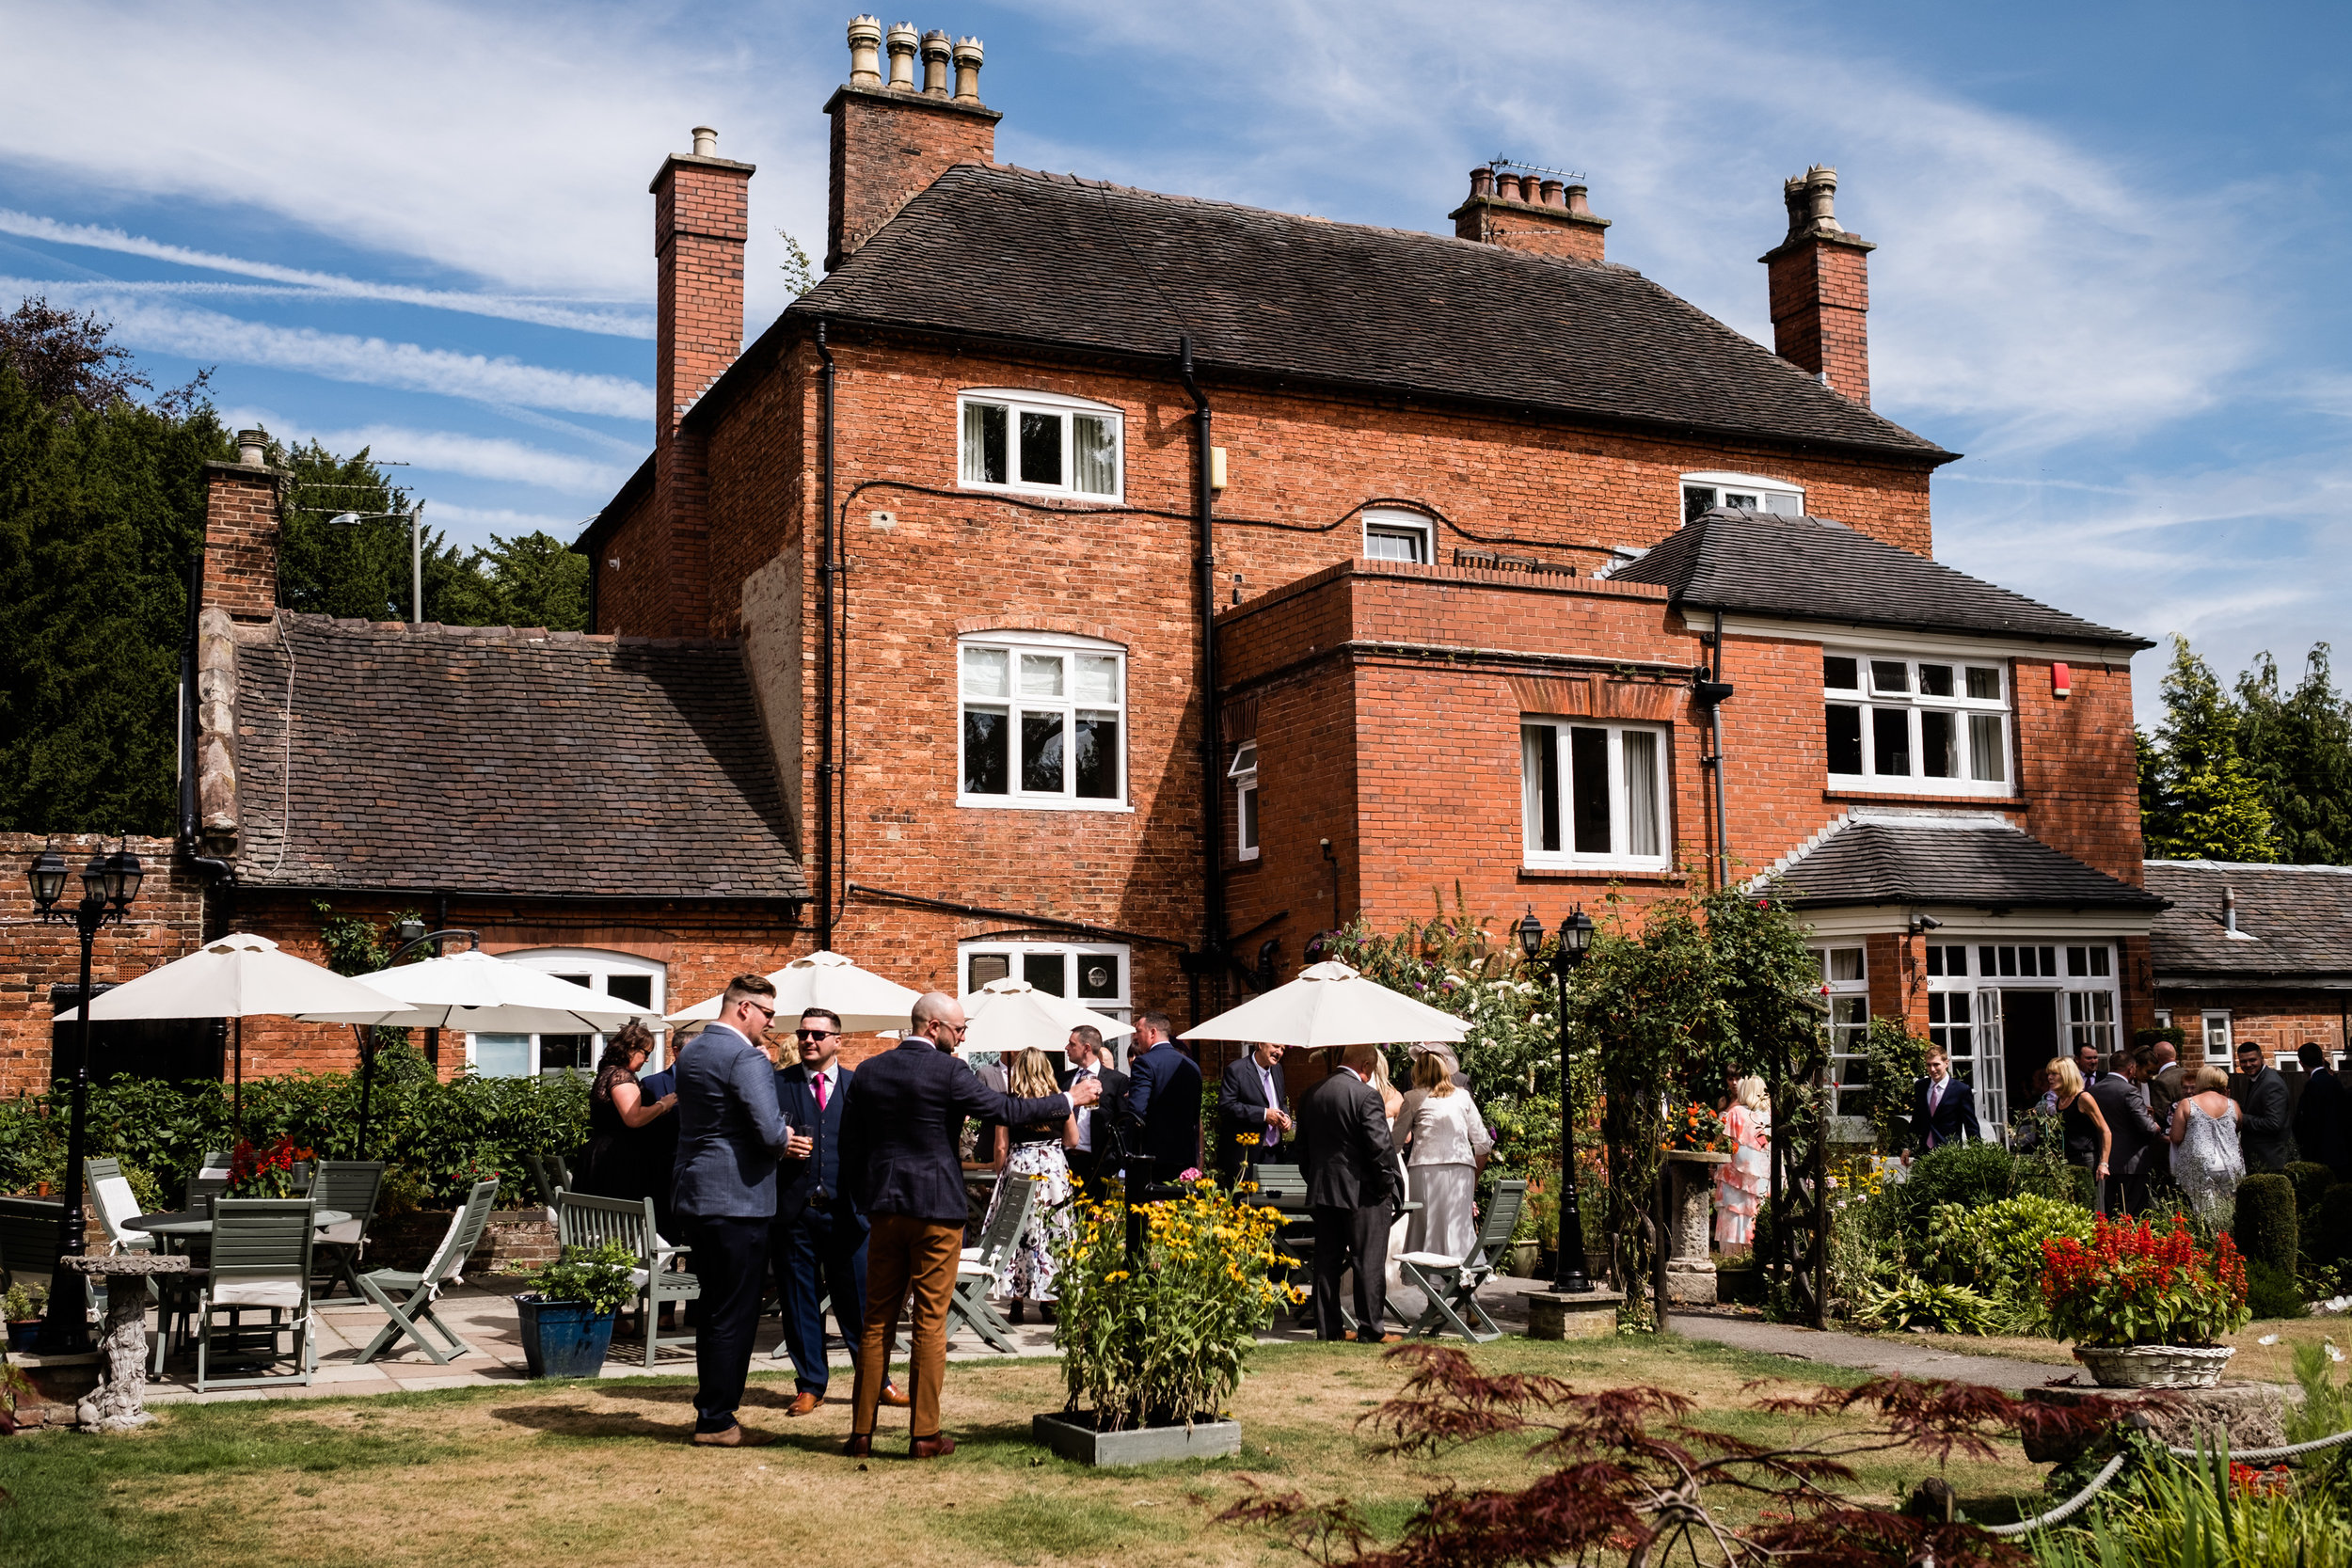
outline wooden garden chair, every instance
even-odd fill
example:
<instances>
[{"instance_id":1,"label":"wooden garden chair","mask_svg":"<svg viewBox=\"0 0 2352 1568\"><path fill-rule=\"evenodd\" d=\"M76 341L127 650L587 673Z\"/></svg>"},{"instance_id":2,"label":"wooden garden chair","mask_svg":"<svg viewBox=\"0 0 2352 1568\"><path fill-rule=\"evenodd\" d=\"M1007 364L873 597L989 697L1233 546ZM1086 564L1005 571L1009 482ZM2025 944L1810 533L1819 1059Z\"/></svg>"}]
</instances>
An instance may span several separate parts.
<instances>
[{"instance_id":1,"label":"wooden garden chair","mask_svg":"<svg viewBox=\"0 0 2352 1568\"><path fill-rule=\"evenodd\" d=\"M989 1347L1006 1354L1019 1353L1011 1325L988 1299L1007 1258L1015 1247L1035 1204L1038 1182L1025 1179L1010 1189L1009 1200L999 1202L994 1216L983 1230L977 1246L961 1249L956 1283L948 1304L946 1333L952 1337L959 1323L969 1326Z\"/></svg>"},{"instance_id":2,"label":"wooden garden chair","mask_svg":"<svg viewBox=\"0 0 2352 1568\"><path fill-rule=\"evenodd\" d=\"M45 1290L50 1286L59 1250L59 1235L66 1206L62 1199L25 1197L0 1197L0 1290L16 1283Z\"/></svg>"},{"instance_id":3,"label":"wooden garden chair","mask_svg":"<svg viewBox=\"0 0 2352 1568\"><path fill-rule=\"evenodd\" d=\"M630 1275L638 1291L637 1304L644 1330L644 1365L652 1368L663 1347L686 1353L694 1343L693 1335L662 1336L660 1332L660 1309L664 1304L695 1301L701 1293L697 1275L669 1267L673 1259L689 1254L691 1248L668 1244L657 1232L653 1198L617 1199L563 1190L557 1200L557 1227L560 1245L593 1247L618 1241L638 1256Z\"/></svg>"},{"instance_id":4,"label":"wooden garden chair","mask_svg":"<svg viewBox=\"0 0 2352 1568\"><path fill-rule=\"evenodd\" d=\"M240 1198L215 1197L209 1264L197 1288L196 1330L198 1339L197 1389L310 1384L318 1354L310 1283L316 1211L309 1198ZM278 1360L277 1338L281 1332L291 1334L294 1373L222 1379L210 1374L216 1314L229 1313L230 1337L245 1345L258 1333L267 1334L271 1364ZM244 1323L243 1313L259 1309L269 1312L266 1328Z\"/></svg>"},{"instance_id":5,"label":"wooden garden chair","mask_svg":"<svg viewBox=\"0 0 2352 1568\"><path fill-rule=\"evenodd\" d=\"M455 1356L479 1353L440 1321L434 1307L443 1287L461 1282L464 1263L482 1237L499 1184L495 1178L475 1184L422 1272L376 1270L356 1276L361 1293L385 1312L389 1320L359 1355L358 1364L366 1365L394 1346L403 1336L412 1338L436 1364L446 1364ZM422 1332L429 1327L450 1347L447 1354Z\"/></svg>"},{"instance_id":6,"label":"wooden garden chair","mask_svg":"<svg viewBox=\"0 0 2352 1568\"><path fill-rule=\"evenodd\" d=\"M331 1295L338 1279L348 1285L355 1299L361 1298L357 1265L362 1259L367 1237L380 1196L387 1165L386 1162L321 1162L310 1194L319 1209L344 1212L352 1217L323 1228L314 1242L314 1256L326 1283L322 1295Z\"/></svg>"},{"instance_id":7,"label":"wooden garden chair","mask_svg":"<svg viewBox=\"0 0 2352 1568\"><path fill-rule=\"evenodd\" d=\"M1503 1331L1476 1300L1476 1291L1497 1274L1502 1255L1508 1249L1523 1206L1527 1184L1523 1180L1499 1182L1470 1255L1458 1259L1425 1251L1402 1254L1398 1260L1404 1282L1423 1292L1429 1305L1407 1332L1417 1335L1450 1331L1475 1344L1500 1338Z\"/></svg>"},{"instance_id":8,"label":"wooden garden chair","mask_svg":"<svg viewBox=\"0 0 2352 1568\"><path fill-rule=\"evenodd\" d=\"M1295 1286L1303 1275L1311 1282L1314 1226L1311 1211L1307 1201L1307 1182L1302 1165L1262 1163L1245 1176L1257 1182L1257 1193L1242 1195L1248 1200L1278 1212L1282 1227L1277 1243L1281 1252L1299 1260L1295 1266L1278 1266L1274 1271L1285 1286ZM1302 1323L1311 1321L1311 1300L1299 1306L1295 1320Z\"/></svg>"},{"instance_id":9,"label":"wooden garden chair","mask_svg":"<svg viewBox=\"0 0 2352 1568\"><path fill-rule=\"evenodd\" d=\"M184 1208L191 1211L200 1209L204 1200L225 1192L229 1184L228 1170L231 1162L231 1154L226 1152L207 1151L203 1155L197 1170L191 1173L186 1182Z\"/></svg>"},{"instance_id":10,"label":"wooden garden chair","mask_svg":"<svg viewBox=\"0 0 2352 1568\"><path fill-rule=\"evenodd\" d=\"M562 1194L570 1189L572 1179L567 1163L560 1154L525 1155L525 1163L543 1201L552 1215Z\"/></svg>"}]
</instances>

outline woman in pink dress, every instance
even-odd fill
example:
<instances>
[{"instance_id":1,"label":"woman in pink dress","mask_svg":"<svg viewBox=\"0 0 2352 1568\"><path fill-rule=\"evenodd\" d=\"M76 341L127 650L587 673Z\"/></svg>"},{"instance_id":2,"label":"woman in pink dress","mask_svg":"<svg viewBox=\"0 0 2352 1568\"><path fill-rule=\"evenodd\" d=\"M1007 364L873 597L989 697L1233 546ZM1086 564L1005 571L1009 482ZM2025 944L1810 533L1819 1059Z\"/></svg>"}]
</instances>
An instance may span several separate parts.
<instances>
[{"instance_id":1,"label":"woman in pink dress","mask_svg":"<svg viewBox=\"0 0 2352 1568\"><path fill-rule=\"evenodd\" d=\"M1733 1101L1724 1116L1730 1147L1731 1161L1717 1169L1714 1237L1720 1247L1751 1245L1756 1219L1769 1186L1770 1109L1765 1082L1758 1076L1740 1079L1734 1087Z\"/></svg>"}]
</instances>

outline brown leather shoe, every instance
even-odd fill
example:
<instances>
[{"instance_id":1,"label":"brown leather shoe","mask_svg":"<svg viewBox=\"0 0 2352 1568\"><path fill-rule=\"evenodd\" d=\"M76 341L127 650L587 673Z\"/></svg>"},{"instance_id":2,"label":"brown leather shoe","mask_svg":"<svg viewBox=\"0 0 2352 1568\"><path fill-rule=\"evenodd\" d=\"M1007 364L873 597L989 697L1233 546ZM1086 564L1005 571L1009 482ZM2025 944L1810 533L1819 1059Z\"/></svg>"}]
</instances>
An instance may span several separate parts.
<instances>
[{"instance_id":1,"label":"brown leather shoe","mask_svg":"<svg viewBox=\"0 0 2352 1568\"><path fill-rule=\"evenodd\" d=\"M767 1446L776 1441L772 1436L749 1431L739 1423L723 1431L712 1433L694 1433L691 1440L697 1446L719 1447L731 1449Z\"/></svg>"},{"instance_id":2,"label":"brown leather shoe","mask_svg":"<svg viewBox=\"0 0 2352 1568\"><path fill-rule=\"evenodd\" d=\"M1359 1342L1368 1344L1394 1344L1403 1342L1404 1336L1394 1333L1388 1333L1375 1336L1363 1333L1359 1331L1357 1337Z\"/></svg>"},{"instance_id":3,"label":"brown leather shoe","mask_svg":"<svg viewBox=\"0 0 2352 1568\"><path fill-rule=\"evenodd\" d=\"M843 1451L846 1456L855 1458L866 1458L872 1455L872 1439L870 1434L851 1434L846 1441Z\"/></svg>"},{"instance_id":4,"label":"brown leather shoe","mask_svg":"<svg viewBox=\"0 0 2352 1568\"><path fill-rule=\"evenodd\" d=\"M911 1405L911 1398L893 1384L886 1383L880 1395L880 1402L882 1405L893 1407L907 1407Z\"/></svg>"},{"instance_id":5,"label":"brown leather shoe","mask_svg":"<svg viewBox=\"0 0 2352 1568\"><path fill-rule=\"evenodd\" d=\"M795 1394L787 1413L788 1417L795 1418L804 1417L816 1411L822 1402L822 1394L814 1391L801 1390Z\"/></svg>"},{"instance_id":6,"label":"brown leather shoe","mask_svg":"<svg viewBox=\"0 0 2352 1568\"><path fill-rule=\"evenodd\" d=\"M950 1436L942 1433L929 1437L913 1439L909 1449L911 1458L923 1459L951 1455L956 1449L955 1440Z\"/></svg>"}]
</instances>

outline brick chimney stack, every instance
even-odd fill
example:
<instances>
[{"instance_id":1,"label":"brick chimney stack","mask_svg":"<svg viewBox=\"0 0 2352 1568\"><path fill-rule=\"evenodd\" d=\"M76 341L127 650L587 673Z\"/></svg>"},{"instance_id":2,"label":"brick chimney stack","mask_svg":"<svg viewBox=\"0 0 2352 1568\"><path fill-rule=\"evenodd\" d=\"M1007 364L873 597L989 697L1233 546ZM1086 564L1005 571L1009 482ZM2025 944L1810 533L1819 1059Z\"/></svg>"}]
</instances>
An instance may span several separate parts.
<instances>
[{"instance_id":1,"label":"brick chimney stack","mask_svg":"<svg viewBox=\"0 0 2352 1568\"><path fill-rule=\"evenodd\" d=\"M1868 308L1867 257L1875 245L1844 230L1835 217L1836 169L1816 166L1783 183L1789 230L1782 244L1759 259L1767 267L1776 353L1867 407L1870 401L1867 312Z\"/></svg>"},{"instance_id":2,"label":"brick chimney stack","mask_svg":"<svg viewBox=\"0 0 2352 1568\"><path fill-rule=\"evenodd\" d=\"M980 103L977 87L984 50L977 38L953 40L940 29L920 35L911 24L896 24L885 33L877 18L861 14L848 24L850 75L825 106L832 121L828 236L823 266L829 271L841 265L911 199L958 162L994 162L994 128L1003 116ZM882 76L880 55L887 46L888 80Z\"/></svg>"},{"instance_id":3,"label":"brick chimney stack","mask_svg":"<svg viewBox=\"0 0 2352 1568\"><path fill-rule=\"evenodd\" d=\"M206 463L207 501L201 608L220 610L233 622L264 623L275 617L284 473L268 463L268 436L264 430L249 429L236 432L237 459Z\"/></svg>"},{"instance_id":4,"label":"brick chimney stack","mask_svg":"<svg viewBox=\"0 0 2352 1568\"><path fill-rule=\"evenodd\" d=\"M1458 237L1571 261L1597 262L1605 261L1605 231L1611 221L1594 215L1587 203L1586 185L1544 176L1544 171L1518 173L1484 166L1470 170L1471 191L1464 204L1451 214Z\"/></svg>"},{"instance_id":5,"label":"brick chimney stack","mask_svg":"<svg viewBox=\"0 0 2352 1568\"><path fill-rule=\"evenodd\" d=\"M670 155L648 187L655 198L658 290L654 514L666 521L667 578L675 585L681 624L699 628L708 618L703 586L707 565L707 476L702 436L678 429L683 416L739 355L742 344L749 181L755 166L717 157L717 133L708 127L693 128L691 153Z\"/></svg>"}]
</instances>

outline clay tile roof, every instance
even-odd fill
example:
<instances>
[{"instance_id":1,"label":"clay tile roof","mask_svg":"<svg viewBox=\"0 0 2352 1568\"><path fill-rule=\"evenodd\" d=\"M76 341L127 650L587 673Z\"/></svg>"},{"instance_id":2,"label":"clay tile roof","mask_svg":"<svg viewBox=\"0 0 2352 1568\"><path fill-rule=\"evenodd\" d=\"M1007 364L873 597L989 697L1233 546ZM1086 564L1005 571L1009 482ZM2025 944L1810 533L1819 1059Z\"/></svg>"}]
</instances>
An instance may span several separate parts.
<instances>
[{"instance_id":1,"label":"clay tile roof","mask_svg":"<svg viewBox=\"0 0 2352 1568\"><path fill-rule=\"evenodd\" d=\"M512 628L421 627L282 614L277 635L238 647L239 879L250 885L644 898L806 899L809 888L788 845L776 770L738 648L732 642L623 640Z\"/></svg>"},{"instance_id":2,"label":"clay tile roof","mask_svg":"<svg viewBox=\"0 0 2352 1568\"><path fill-rule=\"evenodd\" d=\"M2146 638L2085 621L1831 520L1718 507L1686 525L1634 562L1611 571L1611 579L1664 585L1679 604L1813 621L1911 630L1950 631L2135 648L2153 646Z\"/></svg>"},{"instance_id":3,"label":"clay tile roof","mask_svg":"<svg viewBox=\"0 0 2352 1568\"><path fill-rule=\"evenodd\" d=\"M2045 845L1996 816L1883 816L1858 810L1836 821L1751 885L1798 909L1901 904L1963 905L1980 908L2109 909L2153 912L2164 906L2159 895L2136 888Z\"/></svg>"},{"instance_id":4,"label":"clay tile roof","mask_svg":"<svg viewBox=\"0 0 2352 1568\"><path fill-rule=\"evenodd\" d=\"M1370 388L1643 426L1863 449L1935 464L1954 455L1848 399L1642 276L1618 266L1555 260L1452 237L1328 221L997 166L952 166L786 314L921 329L1172 362L1181 334L1190 332L1197 359L1220 373Z\"/></svg>"},{"instance_id":5,"label":"clay tile roof","mask_svg":"<svg viewBox=\"0 0 2352 1568\"><path fill-rule=\"evenodd\" d=\"M2173 901L2173 907L2159 918L2151 931L2151 952L2160 983L2198 976L2234 982L2352 976L2352 867L2150 860L2144 867L2149 887ZM2224 887L2235 890L2239 937L2228 936L2222 918Z\"/></svg>"}]
</instances>

